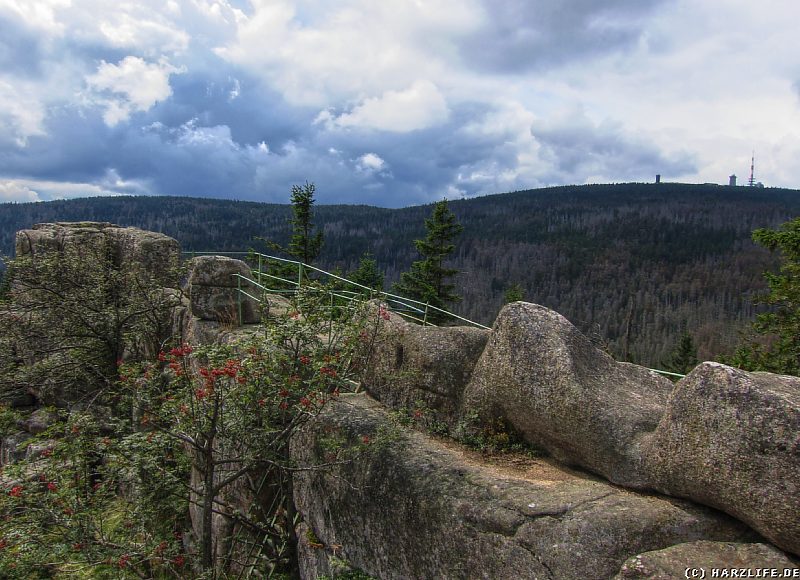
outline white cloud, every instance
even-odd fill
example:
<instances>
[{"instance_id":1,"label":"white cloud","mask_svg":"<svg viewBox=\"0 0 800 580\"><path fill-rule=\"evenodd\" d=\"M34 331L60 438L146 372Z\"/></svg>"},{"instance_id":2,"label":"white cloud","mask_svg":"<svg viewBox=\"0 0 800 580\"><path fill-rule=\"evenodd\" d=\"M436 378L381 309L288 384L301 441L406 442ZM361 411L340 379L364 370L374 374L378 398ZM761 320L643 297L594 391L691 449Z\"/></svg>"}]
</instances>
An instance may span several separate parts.
<instances>
[{"instance_id":1,"label":"white cloud","mask_svg":"<svg viewBox=\"0 0 800 580\"><path fill-rule=\"evenodd\" d=\"M59 35L63 33L64 27L57 14L61 10L71 6L71 0L0 0L0 12L6 11L16 15L29 27L50 33Z\"/></svg>"},{"instance_id":2,"label":"white cloud","mask_svg":"<svg viewBox=\"0 0 800 580\"><path fill-rule=\"evenodd\" d=\"M395 132L407 132L439 125L448 119L449 111L445 98L431 81L417 80L408 89L400 91L387 91L379 97L366 99L350 112L328 120L328 127L332 126L346 128L350 127L372 129Z\"/></svg>"},{"instance_id":3,"label":"white cloud","mask_svg":"<svg viewBox=\"0 0 800 580\"><path fill-rule=\"evenodd\" d=\"M0 181L0 202L34 202L40 200L39 195L37 192L22 184L14 181Z\"/></svg>"},{"instance_id":4,"label":"white cloud","mask_svg":"<svg viewBox=\"0 0 800 580\"><path fill-rule=\"evenodd\" d=\"M359 171L370 173L378 173L382 171L386 168L386 162L381 157L374 153L367 153L357 158L356 166Z\"/></svg>"},{"instance_id":5,"label":"white cloud","mask_svg":"<svg viewBox=\"0 0 800 580\"><path fill-rule=\"evenodd\" d=\"M38 97L36 87L26 82L17 82L13 84L4 81L0 77L0 130L0 134L13 139L17 146L24 147L29 137L46 134L43 127L45 115L45 109ZM4 138L0 136L0 143Z\"/></svg>"},{"instance_id":6,"label":"white cloud","mask_svg":"<svg viewBox=\"0 0 800 580\"><path fill-rule=\"evenodd\" d=\"M405 194L420 202L446 194L468 195L593 179L651 178L650 172L688 181L722 181L731 173L747 174L751 149L756 149L756 177L768 185L800 186L800 169L795 161L800 150L800 36L796 32L800 6L795 0L697 2L693 0L570 0L561 3L477 0L145 0L110 3L105 0L0 0L0 153L0 179L66 176L69 192L90 184L73 184L74 175L84 175L102 191L126 191L131 180L160 192L212 191L225 196L228 185L271 193L303 179L337 182L326 190L354 202L364 198L392 205ZM43 198L56 190L25 185ZM117 167L124 180L107 177L107 167ZM146 112L147 129L137 125L136 112ZM385 195L370 195L366 187L385 186ZM186 71L185 83L171 77Z\"/></svg>"},{"instance_id":7,"label":"white cloud","mask_svg":"<svg viewBox=\"0 0 800 580\"><path fill-rule=\"evenodd\" d=\"M241 92L241 86L239 80L234 78L235 79L231 79L232 83L232 87L228 93L228 102L232 102L240 96Z\"/></svg>"},{"instance_id":8,"label":"white cloud","mask_svg":"<svg viewBox=\"0 0 800 580\"><path fill-rule=\"evenodd\" d=\"M194 7L206 17L211 20L226 24L231 24L241 22L246 19L245 15L240 9L233 7L230 3L225 0L191 0Z\"/></svg>"},{"instance_id":9,"label":"white cloud","mask_svg":"<svg viewBox=\"0 0 800 580\"><path fill-rule=\"evenodd\" d=\"M223 148L238 149L239 147L233 140L230 128L226 125L210 126L199 126L197 119L193 119L181 127L179 134L178 141L181 145L196 146L211 146L217 148Z\"/></svg>"},{"instance_id":10,"label":"white cloud","mask_svg":"<svg viewBox=\"0 0 800 580\"><path fill-rule=\"evenodd\" d=\"M300 3L287 0L253 0L253 13L239 22L235 39L220 46L216 52L225 59L243 67L294 104L326 107L333 101L361 99L406 87L419 78L443 78L457 57L455 38L479 26L482 13L476 1L434 0L411 2L404 0L349 0L333 3L312 0Z\"/></svg>"},{"instance_id":11,"label":"white cloud","mask_svg":"<svg viewBox=\"0 0 800 580\"><path fill-rule=\"evenodd\" d=\"M138 18L126 13L119 13L112 16L112 20L102 21L98 27L111 46L130 49L138 49L146 54L160 54L164 52L183 52L189 47L190 36L185 31L177 29L170 21L161 22L144 18Z\"/></svg>"},{"instance_id":12,"label":"white cloud","mask_svg":"<svg viewBox=\"0 0 800 580\"><path fill-rule=\"evenodd\" d=\"M26 179L14 179L0 181L0 201L7 202L13 201L18 202L44 201L82 197L113 196L147 193L147 188L142 184L136 181L125 181L121 179L115 170L111 169L96 183Z\"/></svg>"},{"instance_id":13,"label":"white cloud","mask_svg":"<svg viewBox=\"0 0 800 580\"><path fill-rule=\"evenodd\" d=\"M183 73L186 69L173 67L164 57L156 63L149 63L139 57L127 56L118 65L102 61L96 73L86 78L87 85L96 92L102 93L107 92L112 94L113 98L101 98L97 100L105 106L104 121L111 127L126 120L135 112L147 111L158 102L170 98L172 91L169 82L170 75Z\"/></svg>"}]
</instances>

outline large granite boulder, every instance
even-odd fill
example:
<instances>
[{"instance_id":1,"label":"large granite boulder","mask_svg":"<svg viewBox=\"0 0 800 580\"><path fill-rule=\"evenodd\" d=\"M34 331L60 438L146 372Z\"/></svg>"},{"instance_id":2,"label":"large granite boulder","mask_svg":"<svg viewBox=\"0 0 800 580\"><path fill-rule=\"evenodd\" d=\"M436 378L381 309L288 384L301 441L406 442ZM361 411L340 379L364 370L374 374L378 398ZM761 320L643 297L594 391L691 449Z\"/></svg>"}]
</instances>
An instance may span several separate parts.
<instances>
[{"instance_id":1,"label":"large granite boulder","mask_svg":"<svg viewBox=\"0 0 800 580\"><path fill-rule=\"evenodd\" d=\"M488 462L482 456L450 443L395 425L381 405L364 394L343 396L332 402L291 439L291 458L300 467L335 461L335 453L357 446L367 449L350 461L329 468L294 471L294 501L308 529L299 536L302 578L333 576L339 560L383 580L414 578L609 578L617 573L625 560L636 554L694 540L748 541L752 534L746 526L718 512L686 501L639 494L564 468L548 460L523 459Z\"/></svg>"},{"instance_id":2,"label":"large granite boulder","mask_svg":"<svg viewBox=\"0 0 800 580\"><path fill-rule=\"evenodd\" d=\"M177 269L180 258L180 249L177 240L165 235L132 227L124 227L104 222L58 222L37 224L30 229L18 231L16 235L16 256L21 256L52 251L64 251L69 248L78 249L89 247L98 250L104 250L114 264L135 263L139 265L164 287L176 287L178 282Z\"/></svg>"},{"instance_id":3,"label":"large granite boulder","mask_svg":"<svg viewBox=\"0 0 800 580\"><path fill-rule=\"evenodd\" d=\"M466 417L476 413L481 423L502 418L529 443L545 450L568 465L577 465L602 475L612 482L632 488L648 488L648 477L642 467L641 444L658 424L673 386L671 382L641 367L617 362L596 347L561 315L544 307L518 301L504 307L498 316L486 348L476 366L464 395L462 414Z\"/></svg>"},{"instance_id":4,"label":"large granite boulder","mask_svg":"<svg viewBox=\"0 0 800 580\"><path fill-rule=\"evenodd\" d=\"M378 326L370 358L362 384L371 395L389 407L401 409L433 411L432 419L453 426L456 421L463 392L469 381L472 371L488 340L489 331L477 328L423 326L406 322L399 316L381 307L375 312Z\"/></svg>"},{"instance_id":5,"label":"large granite boulder","mask_svg":"<svg viewBox=\"0 0 800 580\"><path fill-rule=\"evenodd\" d=\"M688 498L722 510L749 524L778 546L800 555L800 378L763 373L749 373L720 364L707 362L700 365L677 385L668 405L667 411L644 450L653 488L668 494Z\"/></svg>"},{"instance_id":6,"label":"large granite boulder","mask_svg":"<svg viewBox=\"0 0 800 580\"><path fill-rule=\"evenodd\" d=\"M643 579L656 580L672 580L677 578L700 577L700 572L704 570L707 578L712 576L714 570L727 572L727 577L748 577L748 573L755 574L759 571L768 571L775 570L778 578L792 578L800 577L797 565L785 554L772 546L762 543L741 543L697 541L677 545L664 549L637 555L625 562L615 580ZM731 576L734 570L738 576ZM771 577L766 575L762 572L762 577ZM695 570L698 576L693 576Z\"/></svg>"},{"instance_id":7,"label":"large granite boulder","mask_svg":"<svg viewBox=\"0 0 800 580\"><path fill-rule=\"evenodd\" d=\"M253 297L261 294L239 276L252 279L252 272L249 266L243 261L223 256L199 256L188 261L188 275L186 287L190 299L192 315L204 320L233 324L238 324L241 311L242 324L253 324L261 321L261 313L258 302L240 293L239 286Z\"/></svg>"}]
</instances>

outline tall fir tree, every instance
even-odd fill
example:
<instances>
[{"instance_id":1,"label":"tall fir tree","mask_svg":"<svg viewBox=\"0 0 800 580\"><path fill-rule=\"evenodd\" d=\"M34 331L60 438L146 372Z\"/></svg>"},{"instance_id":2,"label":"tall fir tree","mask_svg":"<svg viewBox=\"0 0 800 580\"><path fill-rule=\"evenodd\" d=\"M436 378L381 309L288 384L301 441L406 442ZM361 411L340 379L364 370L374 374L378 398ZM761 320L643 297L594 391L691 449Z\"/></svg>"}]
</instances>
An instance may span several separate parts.
<instances>
[{"instance_id":1,"label":"tall fir tree","mask_svg":"<svg viewBox=\"0 0 800 580\"><path fill-rule=\"evenodd\" d=\"M296 260L305 264L312 264L319 254L323 243L323 235L321 231L314 232L313 211L315 188L315 184L306 182L303 186L294 185L291 190L292 216L289 221L292 228L292 233L288 246L284 247L272 241L262 238L258 238L266 243L270 249L287 254ZM269 273L280 278L301 282L308 275L299 276L298 266L277 260L270 260L268 264ZM281 288L291 288L293 283L285 283L272 280L271 286Z\"/></svg>"},{"instance_id":2,"label":"tall fir tree","mask_svg":"<svg viewBox=\"0 0 800 580\"><path fill-rule=\"evenodd\" d=\"M425 238L414 241L415 247L424 259L413 263L410 270L401 274L400 281L395 284L395 291L400 294L442 309L461 300L461 296L455 293L455 285L449 280L458 273L457 269L445 267L445 261L455 250L454 240L463 230L463 226L458 223L455 216L449 208L447 200L443 200L435 204L431 217L425 220L427 234ZM447 317L435 311L431 311L428 316L429 321L437 323L441 322Z\"/></svg>"},{"instance_id":3,"label":"tall fir tree","mask_svg":"<svg viewBox=\"0 0 800 580\"><path fill-rule=\"evenodd\" d=\"M286 252L305 264L311 264L319 255L323 242L323 235L321 231L314 233L313 212L315 185L307 182L302 186L293 186L291 192L291 201L293 208L293 216L290 222L294 230Z\"/></svg>"}]
</instances>

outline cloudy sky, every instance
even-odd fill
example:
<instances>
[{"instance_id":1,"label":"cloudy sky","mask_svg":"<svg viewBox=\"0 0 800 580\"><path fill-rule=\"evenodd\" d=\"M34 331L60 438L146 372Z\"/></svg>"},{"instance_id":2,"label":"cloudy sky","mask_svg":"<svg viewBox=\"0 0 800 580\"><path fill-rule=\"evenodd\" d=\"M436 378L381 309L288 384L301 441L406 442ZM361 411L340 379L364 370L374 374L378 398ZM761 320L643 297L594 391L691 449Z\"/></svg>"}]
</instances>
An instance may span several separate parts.
<instances>
[{"instance_id":1,"label":"cloudy sky","mask_svg":"<svg viewBox=\"0 0 800 580\"><path fill-rule=\"evenodd\" d=\"M726 183L729 173L747 180L752 149L756 155L756 178L769 186L800 187L800 2L794 0L135 0L0 0L0 202L117 194L184 195L287 202L292 183L316 182L318 203L364 203L393 207L550 185L653 180L657 172L666 180Z\"/></svg>"}]
</instances>

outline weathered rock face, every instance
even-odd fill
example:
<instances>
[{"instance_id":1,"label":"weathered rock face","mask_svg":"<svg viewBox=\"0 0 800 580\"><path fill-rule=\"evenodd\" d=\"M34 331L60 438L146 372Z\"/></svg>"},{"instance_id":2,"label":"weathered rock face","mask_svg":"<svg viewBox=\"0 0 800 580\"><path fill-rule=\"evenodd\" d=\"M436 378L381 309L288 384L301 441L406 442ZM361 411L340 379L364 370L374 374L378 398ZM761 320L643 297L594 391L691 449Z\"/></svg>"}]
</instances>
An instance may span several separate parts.
<instances>
[{"instance_id":1,"label":"weathered rock face","mask_svg":"<svg viewBox=\"0 0 800 580\"><path fill-rule=\"evenodd\" d=\"M379 328L367 373L362 382L369 393L389 407L411 409L421 406L435 412L435 419L451 425L456 422L463 392L488 339L489 331L476 328L462 327L433 327L407 323L397 315L391 313L386 321L379 317Z\"/></svg>"},{"instance_id":2,"label":"weathered rock face","mask_svg":"<svg viewBox=\"0 0 800 580\"><path fill-rule=\"evenodd\" d=\"M177 283L177 268L180 257L180 250L177 240L163 234L101 222L60 222L34 225L32 229L18 231L16 235L16 256L47 251L61 251L70 246L78 248L85 246L107 249L114 263L137 263L153 276L163 287L175 287Z\"/></svg>"},{"instance_id":3,"label":"weathered rock face","mask_svg":"<svg viewBox=\"0 0 800 580\"><path fill-rule=\"evenodd\" d=\"M545 449L558 459L570 465L577 465L602 475L614 483L634 488L648 488L649 482L641 461L641 444L658 424L673 386L671 382L641 367L619 363L597 349L566 319L552 310L533 304L518 302L506 306L498 316L486 349L477 364L464 396L462 411L464 415L477 412L481 419L503 418L531 444Z\"/></svg>"},{"instance_id":4,"label":"weathered rock face","mask_svg":"<svg viewBox=\"0 0 800 580\"><path fill-rule=\"evenodd\" d=\"M22 430L34 435L42 433L52 426L58 419L57 413L46 408L39 408L34 411L27 419L19 421L16 425Z\"/></svg>"},{"instance_id":5,"label":"weathered rock face","mask_svg":"<svg viewBox=\"0 0 800 580\"><path fill-rule=\"evenodd\" d=\"M26 452L31 435L23 431L19 431L0 438L0 466L14 463L25 458Z\"/></svg>"},{"instance_id":6,"label":"weathered rock face","mask_svg":"<svg viewBox=\"0 0 800 580\"><path fill-rule=\"evenodd\" d=\"M779 577L795 577L793 570L797 570L797 565L783 553L768 544L758 543L747 544L705 541L697 541L677 545L661 550L641 554L627 560L614 580L639 579L662 580L672 580L678 578L686 578L686 571L704 569L709 576L713 570L739 571L743 569L752 571L776 569Z\"/></svg>"},{"instance_id":7,"label":"weathered rock face","mask_svg":"<svg viewBox=\"0 0 800 580\"><path fill-rule=\"evenodd\" d=\"M378 403L363 395L342 395L294 437L291 443L292 458L303 466L326 461L331 441L358 442L365 436L372 439L367 452L333 470L297 471L294 481L295 502L305 522L323 547L301 546L300 553L311 553L304 561L304 579L332 573L329 557L321 557L322 549L381 579L411 578L608 578L617 573L625 560L635 554L698 539L741 541L751 534L745 526L720 513L683 501L638 494L538 459L523 467L478 462L458 447L392 424ZM308 544L308 536L301 534L300 541Z\"/></svg>"},{"instance_id":8,"label":"weathered rock face","mask_svg":"<svg viewBox=\"0 0 800 580\"><path fill-rule=\"evenodd\" d=\"M703 363L677 384L666 413L645 450L648 467L655 488L667 494L688 498L720 509L746 522L778 546L800 555L800 391L800 378L763 373L750 373L715 363Z\"/></svg>"},{"instance_id":9,"label":"weathered rock face","mask_svg":"<svg viewBox=\"0 0 800 580\"><path fill-rule=\"evenodd\" d=\"M236 275L252 278L251 269L243 261L221 256L202 256L191 259L188 264L187 290L190 298L192 314L200 319L238 325L240 298L242 319L243 324L251 324L259 322L261 318L258 302L240 294L237 288L239 283ZM248 290L250 294L256 295L254 290ZM246 283L243 287L247 289Z\"/></svg>"}]
</instances>

